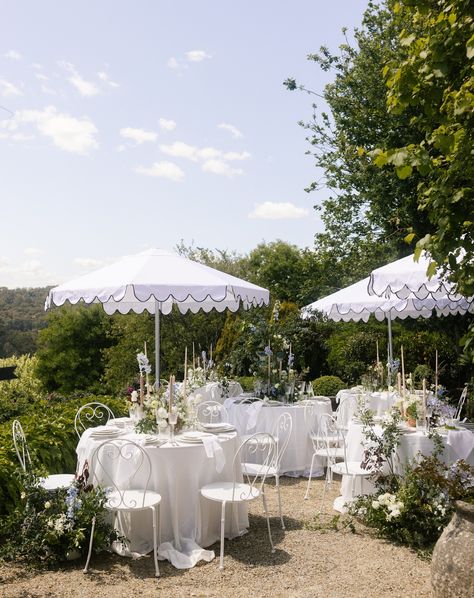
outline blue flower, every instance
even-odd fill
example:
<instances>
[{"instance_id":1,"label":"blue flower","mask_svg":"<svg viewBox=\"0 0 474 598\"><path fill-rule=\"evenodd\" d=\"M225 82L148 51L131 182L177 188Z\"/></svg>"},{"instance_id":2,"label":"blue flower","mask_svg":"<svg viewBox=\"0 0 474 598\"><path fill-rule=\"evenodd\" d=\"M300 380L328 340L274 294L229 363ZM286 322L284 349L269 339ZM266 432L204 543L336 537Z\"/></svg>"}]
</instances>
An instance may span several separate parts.
<instances>
[{"instance_id":1,"label":"blue flower","mask_svg":"<svg viewBox=\"0 0 474 598\"><path fill-rule=\"evenodd\" d=\"M265 355L270 356L274 355L273 354L272 350L271 350L270 346L266 346L264 349L264 351Z\"/></svg>"}]
</instances>

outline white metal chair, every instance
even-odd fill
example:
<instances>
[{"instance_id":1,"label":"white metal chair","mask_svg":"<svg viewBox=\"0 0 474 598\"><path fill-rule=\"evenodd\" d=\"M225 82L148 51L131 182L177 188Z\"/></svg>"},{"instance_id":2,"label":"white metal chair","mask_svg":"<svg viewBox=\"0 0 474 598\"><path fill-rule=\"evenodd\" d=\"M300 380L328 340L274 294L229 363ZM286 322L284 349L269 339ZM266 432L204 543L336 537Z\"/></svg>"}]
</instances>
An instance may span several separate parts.
<instances>
[{"instance_id":1,"label":"white metal chair","mask_svg":"<svg viewBox=\"0 0 474 598\"><path fill-rule=\"evenodd\" d=\"M14 420L12 426L12 432L14 447L21 466L24 472L26 472L32 467L31 459L25 435L21 424L18 420ZM51 474L46 477L40 479L40 483L43 488L49 491L53 491L62 488L69 487L75 479L74 474Z\"/></svg>"},{"instance_id":2,"label":"white metal chair","mask_svg":"<svg viewBox=\"0 0 474 598\"><path fill-rule=\"evenodd\" d=\"M99 402L91 402L80 407L76 413L74 423L74 427L79 439L84 431L91 426L104 425L111 419L115 419L114 414L108 406Z\"/></svg>"},{"instance_id":3,"label":"white metal chair","mask_svg":"<svg viewBox=\"0 0 474 598\"><path fill-rule=\"evenodd\" d=\"M138 444L130 440L107 440L97 447L92 456L90 467L93 485L105 488L107 498L106 509L112 512L116 518L118 513L142 511L149 509L152 513L154 552L155 576L160 577L157 554L161 536L160 512L161 495L148 488L151 476L152 468L150 458L143 448ZM89 550L85 566L83 571L87 574L92 550L95 525L95 516L92 522ZM128 472L126 488L122 488L122 484L115 478L118 471L123 476L124 472Z\"/></svg>"},{"instance_id":4,"label":"white metal chair","mask_svg":"<svg viewBox=\"0 0 474 598\"><path fill-rule=\"evenodd\" d=\"M338 463L332 463L331 468L332 472L342 476L350 476L352 481L351 492L351 496L355 497L355 487L357 479L361 480L370 477L372 473L371 469L363 469L360 461L348 461L347 456L347 448L345 440L345 435L343 430L339 429L339 432L342 437L343 457L343 461ZM325 484L324 492L326 488L326 482ZM323 499L324 501L324 494Z\"/></svg>"},{"instance_id":5,"label":"white metal chair","mask_svg":"<svg viewBox=\"0 0 474 598\"><path fill-rule=\"evenodd\" d=\"M329 471L325 475L331 475L330 465L333 462L329 460L328 453L326 449L326 442L330 442L334 450L333 457L343 458L343 454L337 455L337 450L340 446L342 438L337 427L335 418L327 414L319 415L319 409L316 401L310 400L304 402L304 416L306 429L313 448L308 482L304 499L309 499L309 495L315 458L319 457L326 460L326 465ZM322 435L321 426L322 422L326 428L326 434Z\"/></svg>"},{"instance_id":6,"label":"white metal chair","mask_svg":"<svg viewBox=\"0 0 474 598\"><path fill-rule=\"evenodd\" d=\"M349 425L350 421L357 410L358 395L349 394L343 395L340 399L339 404L334 414L336 418L338 427L343 430L347 430Z\"/></svg>"},{"instance_id":7,"label":"white metal chair","mask_svg":"<svg viewBox=\"0 0 474 598\"><path fill-rule=\"evenodd\" d=\"M240 445L234 456L233 463L233 479L229 481L224 481L208 484L201 488L200 493L205 499L221 503L220 567L223 570L224 548L225 510L228 503L233 504L255 500L262 497L264 511L266 518L269 538L272 552L275 552L271 532L266 499L264 491L264 484L268 469L274 462L277 449L275 439L269 433L256 433ZM259 461L258 471L253 475L247 476L247 483L241 482L241 461Z\"/></svg>"},{"instance_id":8,"label":"white metal chair","mask_svg":"<svg viewBox=\"0 0 474 598\"><path fill-rule=\"evenodd\" d=\"M282 514L280 488L279 481L282 457L286 451L292 432L292 428L293 422L290 413L284 412L279 417L271 434L277 443L277 448L274 461L266 470L266 477L274 477L278 496L279 514L283 530L285 526ZM242 472L248 478L257 474L260 470L260 465L252 462L242 462Z\"/></svg>"},{"instance_id":9,"label":"white metal chair","mask_svg":"<svg viewBox=\"0 0 474 598\"><path fill-rule=\"evenodd\" d=\"M465 384L464 388L460 396L456 410L455 415L455 419L460 420L462 410L467 397L468 391L468 384Z\"/></svg>"},{"instance_id":10,"label":"white metal chair","mask_svg":"<svg viewBox=\"0 0 474 598\"><path fill-rule=\"evenodd\" d=\"M202 424L219 423L228 423L229 420L227 411L223 405L216 401L202 401L196 407L196 417L198 422Z\"/></svg>"}]
</instances>

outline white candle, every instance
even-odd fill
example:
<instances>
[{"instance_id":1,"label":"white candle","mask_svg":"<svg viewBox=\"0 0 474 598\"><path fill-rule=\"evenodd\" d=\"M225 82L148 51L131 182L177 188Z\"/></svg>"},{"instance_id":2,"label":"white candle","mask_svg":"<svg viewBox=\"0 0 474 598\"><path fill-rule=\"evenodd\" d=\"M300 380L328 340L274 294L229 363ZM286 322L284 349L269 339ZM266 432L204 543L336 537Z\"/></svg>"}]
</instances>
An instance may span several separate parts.
<instances>
[{"instance_id":1,"label":"white candle","mask_svg":"<svg viewBox=\"0 0 474 598\"><path fill-rule=\"evenodd\" d=\"M169 381L169 413L173 412L172 411L173 393L173 376L170 376Z\"/></svg>"},{"instance_id":2,"label":"white candle","mask_svg":"<svg viewBox=\"0 0 474 598\"><path fill-rule=\"evenodd\" d=\"M402 377L402 381L403 395L405 396L406 387L405 384L405 374L404 361L404 357L403 344L401 347L401 359Z\"/></svg>"},{"instance_id":3,"label":"white candle","mask_svg":"<svg viewBox=\"0 0 474 598\"><path fill-rule=\"evenodd\" d=\"M438 351L436 348L435 355L435 395L437 398L438 386Z\"/></svg>"},{"instance_id":4,"label":"white candle","mask_svg":"<svg viewBox=\"0 0 474 598\"><path fill-rule=\"evenodd\" d=\"M210 361L212 361L213 349L212 344L211 342L210 349Z\"/></svg>"},{"instance_id":5,"label":"white candle","mask_svg":"<svg viewBox=\"0 0 474 598\"><path fill-rule=\"evenodd\" d=\"M187 375L187 345L185 348L184 368L184 372L183 389L183 397L186 397L186 393Z\"/></svg>"},{"instance_id":6,"label":"white candle","mask_svg":"<svg viewBox=\"0 0 474 598\"><path fill-rule=\"evenodd\" d=\"M422 402L423 406L423 410L425 416L426 414L426 380L427 379L423 378L423 400Z\"/></svg>"},{"instance_id":7,"label":"white candle","mask_svg":"<svg viewBox=\"0 0 474 598\"><path fill-rule=\"evenodd\" d=\"M377 361L377 365L378 367L380 362L379 357L379 349L378 340L376 340L376 349Z\"/></svg>"},{"instance_id":8,"label":"white candle","mask_svg":"<svg viewBox=\"0 0 474 598\"><path fill-rule=\"evenodd\" d=\"M195 368L195 345L193 341L192 346L192 357L193 371Z\"/></svg>"}]
</instances>

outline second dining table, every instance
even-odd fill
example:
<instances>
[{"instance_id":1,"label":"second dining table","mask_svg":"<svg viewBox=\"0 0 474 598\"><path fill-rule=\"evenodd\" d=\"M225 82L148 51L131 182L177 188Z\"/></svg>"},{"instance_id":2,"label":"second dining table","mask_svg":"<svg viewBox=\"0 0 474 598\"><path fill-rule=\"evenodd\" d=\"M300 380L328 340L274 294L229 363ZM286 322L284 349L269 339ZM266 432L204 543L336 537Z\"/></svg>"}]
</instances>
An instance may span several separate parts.
<instances>
[{"instance_id":1,"label":"second dining table","mask_svg":"<svg viewBox=\"0 0 474 598\"><path fill-rule=\"evenodd\" d=\"M311 461L313 453L313 447L309 434L309 429L305 417L305 405L301 403L290 403L286 404L266 401L257 401L251 402L251 397L241 396L225 400L224 405L227 411L230 423L234 426L241 437L261 432L271 433L276 429L278 418L285 412L289 413L292 419L292 433L285 453L282 458L280 466L280 473L291 476L308 476L311 465ZM323 414L332 414L331 401L315 400L313 414L318 418ZM323 476L324 471L324 458L315 458L313 466L313 477Z\"/></svg>"}]
</instances>

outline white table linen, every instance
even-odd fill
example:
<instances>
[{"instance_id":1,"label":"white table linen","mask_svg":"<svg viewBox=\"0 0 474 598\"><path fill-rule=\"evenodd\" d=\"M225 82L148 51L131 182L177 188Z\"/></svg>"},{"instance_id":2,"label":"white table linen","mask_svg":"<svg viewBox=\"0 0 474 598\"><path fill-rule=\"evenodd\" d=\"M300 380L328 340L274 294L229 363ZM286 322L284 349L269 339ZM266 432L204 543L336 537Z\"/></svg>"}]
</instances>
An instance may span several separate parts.
<instances>
[{"instance_id":1,"label":"white table linen","mask_svg":"<svg viewBox=\"0 0 474 598\"><path fill-rule=\"evenodd\" d=\"M243 390L239 382L235 381L229 381L228 390L228 397L223 397L221 384L218 382L211 382L202 387L195 389L190 396L194 397L201 396L200 402L207 401L213 401L221 403L224 403L225 399L229 397L235 397L241 395Z\"/></svg>"},{"instance_id":2,"label":"white table linen","mask_svg":"<svg viewBox=\"0 0 474 598\"><path fill-rule=\"evenodd\" d=\"M424 431L414 428L402 434L394 459L394 465L396 472L402 472L406 463L420 454L428 456L434 451L434 444ZM346 438L347 452L347 460L361 462L364 452L363 441L363 425L358 422L351 422ZM469 431L452 431L451 437L446 433L441 434L444 446L444 451L441 458L447 464L463 458L454 448L456 444L456 435L466 432L471 435L471 440L474 444L474 434ZM350 476L343 476L341 484L341 496L337 498L334 503L335 510L344 511L344 504L353 500L352 487ZM356 494L369 494L374 492L374 486L369 480L361 478L356 487ZM474 465L474 454L472 450L466 459L469 464ZM375 430L381 431L380 426L375 426ZM448 443L450 438L453 444ZM463 447L467 446L463 443Z\"/></svg>"},{"instance_id":3,"label":"white table linen","mask_svg":"<svg viewBox=\"0 0 474 598\"><path fill-rule=\"evenodd\" d=\"M292 419L292 433L285 453L281 461L280 470L281 474L296 476L309 475L309 471L313 452L313 446L308 434L305 419L305 409L303 405L292 404L272 405L264 403L239 403L237 399L228 399L224 404L228 412L230 423L235 426L240 436L246 436L260 432L272 433L276 429L277 421L281 414L288 412ZM315 401L317 414L319 416L323 414L332 414L331 403L327 401ZM324 459L316 458L313 467L313 477L323 476L324 471L323 467ZM255 423L252 421L255 415Z\"/></svg>"},{"instance_id":4,"label":"white table linen","mask_svg":"<svg viewBox=\"0 0 474 598\"><path fill-rule=\"evenodd\" d=\"M152 472L149 489L157 492L162 496L161 509L161 543L158 551L159 559L168 559L177 568L191 568L200 560L211 561L215 552L203 549L220 539L221 508L219 504L202 499L199 492L204 485L219 481L231 481L233 477L233 457L239 445L237 433L219 434L209 442L207 447L202 444L181 444L174 446L167 443L157 446L145 442L145 435L139 435L126 430L120 439L128 439L140 443L149 456L152 464ZM150 514L145 512L122 515L119 519L121 533L131 541L128 549L120 553L127 556L144 555L154 549ZM226 520L225 536L231 538L244 534L248 527L247 505L233 506L232 516ZM90 464L92 453L106 438L93 438L91 430L87 430L80 439L77 449L80 472L86 458ZM114 471L120 484L124 484L131 471ZM212 457L207 456L212 445ZM115 546L119 553L121 547Z\"/></svg>"}]
</instances>

